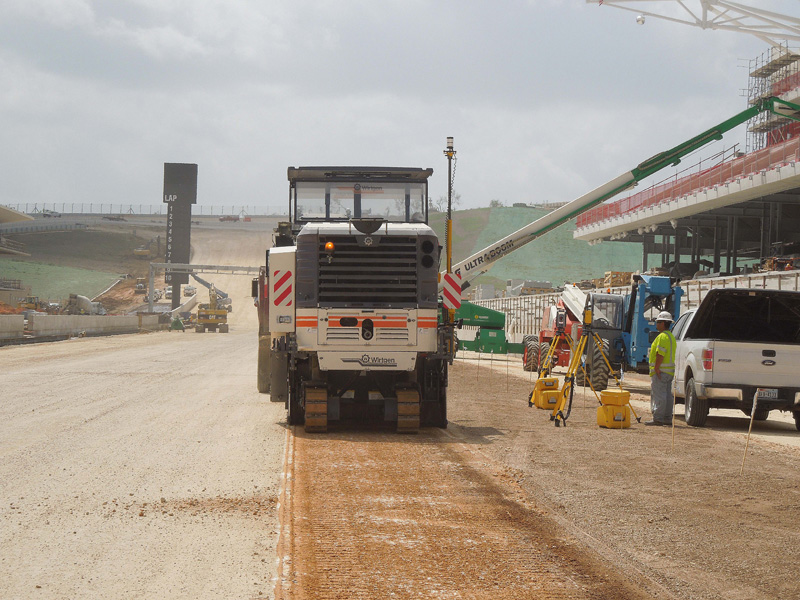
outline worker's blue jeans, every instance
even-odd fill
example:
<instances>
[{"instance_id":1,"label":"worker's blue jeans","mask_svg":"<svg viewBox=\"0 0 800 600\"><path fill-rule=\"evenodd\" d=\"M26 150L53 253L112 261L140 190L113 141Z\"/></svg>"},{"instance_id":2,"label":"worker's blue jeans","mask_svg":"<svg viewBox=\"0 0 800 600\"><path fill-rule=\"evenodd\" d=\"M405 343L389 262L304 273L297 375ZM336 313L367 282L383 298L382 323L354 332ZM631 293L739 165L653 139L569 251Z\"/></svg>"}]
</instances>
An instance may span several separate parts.
<instances>
[{"instance_id":1,"label":"worker's blue jeans","mask_svg":"<svg viewBox=\"0 0 800 600\"><path fill-rule=\"evenodd\" d=\"M672 419L673 406L672 387L673 376L662 372L660 378L656 375L651 376L651 410L654 420L666 423L670 423Z\"/></svg>"}]
</instances>

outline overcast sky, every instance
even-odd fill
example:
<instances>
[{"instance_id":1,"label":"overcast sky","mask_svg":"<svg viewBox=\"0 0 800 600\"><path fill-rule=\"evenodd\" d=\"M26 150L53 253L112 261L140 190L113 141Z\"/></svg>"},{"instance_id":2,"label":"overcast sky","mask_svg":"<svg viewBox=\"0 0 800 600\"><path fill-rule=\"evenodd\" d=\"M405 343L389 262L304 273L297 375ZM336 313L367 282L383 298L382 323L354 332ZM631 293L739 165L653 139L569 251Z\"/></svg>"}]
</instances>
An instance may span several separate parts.
<instances>
[{"instance_id":1,"label":"overcast sky","mask_svg":"<svg viewBox=\"0 0 800 600\"><path fill-rule=\"evenodd\" d=\"M654 19L639 27L631 13L573 0L116 0L0 0L0 118L2 170L0 203L83 202L127 204L161 203L164 161L199 163L198 204L284 206L287 196L286 167L313 165L361 165L433 167L430 196L446 195L445 139L454 135L458 159L454 185L464 207L487 206L492 198L506 203L568 201L746 108L747 62L768 49L765 43L744 34L706 31ZM760 0L763 7L786 8L787 1ZM744 127L725 144L745 141Z\"/></svg>"}]
</instances>

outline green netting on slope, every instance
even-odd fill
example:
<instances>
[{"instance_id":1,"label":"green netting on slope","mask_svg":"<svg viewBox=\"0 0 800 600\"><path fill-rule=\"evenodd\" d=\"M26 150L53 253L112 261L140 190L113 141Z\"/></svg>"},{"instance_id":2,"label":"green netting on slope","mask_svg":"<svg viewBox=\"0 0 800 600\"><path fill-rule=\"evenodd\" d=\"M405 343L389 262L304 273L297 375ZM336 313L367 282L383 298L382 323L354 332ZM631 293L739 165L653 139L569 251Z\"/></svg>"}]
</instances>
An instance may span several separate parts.
<instances>
[{"instance_id":1,"label":"green netting on slope","mask_svg":"<svg viewBox=\"0 0 800 600\"><path fill-rule=\"evenodd\" d=\"M638 244L621 242L605 243L593 246L583 241L573 239L574 222L569 222L533 241L495 263L486 276L500 280L523 279L549 281L556 285L583 279L603 277L606 271L634 271L641 268L642 258L642 247ZM506 235L547 214L545 209L515 207L492 208L486 227L478 233L472 252L477 252ZM462 213L454 215L454 228L458 235L458 219Z\"/></svg>"},{"instance_id":2,"label":"green netting on slope","mask_svg":"<svg viewBox=\"0 0 800 600\"><path fill-rule=\"evenodd\" d=\"M70 293L76 293L91 298L103 291L119 278L119 274L84 269L3 258L0 258L0 278L21 280L23 284L31 286L31 293L41 298L55 302L68 298Z\"/></svg>"}]
</instances>

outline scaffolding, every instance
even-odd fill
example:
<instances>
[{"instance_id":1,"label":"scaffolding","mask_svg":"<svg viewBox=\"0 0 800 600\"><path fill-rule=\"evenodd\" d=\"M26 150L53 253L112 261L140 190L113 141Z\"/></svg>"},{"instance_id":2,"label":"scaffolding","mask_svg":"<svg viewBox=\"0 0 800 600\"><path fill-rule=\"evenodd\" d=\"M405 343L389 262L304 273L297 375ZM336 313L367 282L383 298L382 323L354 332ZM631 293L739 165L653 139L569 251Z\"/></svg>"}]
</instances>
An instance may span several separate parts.
<instances>
[{"instance_id":1,"label":"scaffolding","mask_svg":"<svg viewBox=\"0 0 800 600\"><path fill-rule=\"evenodd\" d=\"M789 48L787 41L770 48L759 56L749 61L749 83L747 91L748 104L752 105L765 98L789 93L792 97L786 100L795 101L800 93L791 93L800 89L800 51ZM796 132L797 126L787 117L768 112L762 112L748 122L746 146L746 152L753 152L789 140Z\"/></svg>"}]
</instances>

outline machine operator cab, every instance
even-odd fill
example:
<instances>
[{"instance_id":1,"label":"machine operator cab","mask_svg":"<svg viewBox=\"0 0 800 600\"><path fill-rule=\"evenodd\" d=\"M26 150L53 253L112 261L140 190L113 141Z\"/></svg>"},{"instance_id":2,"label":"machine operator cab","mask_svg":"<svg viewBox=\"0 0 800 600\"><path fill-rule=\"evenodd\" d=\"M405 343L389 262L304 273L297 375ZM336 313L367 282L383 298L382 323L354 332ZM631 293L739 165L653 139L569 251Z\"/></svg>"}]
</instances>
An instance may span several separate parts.
<instances>
[{"instance_id":1,"label":"machine operator cab","mask_svg":"<svg viewBox=\"0 0 800 600\"><path fill-rule=\"evenodd\" d=\"M290 205L291 221L297 229L308 223L317 222L344 222L366 220L393 223L428 223L428 179L432 173L433 169L411 168L358 167L290 167L287 172L290 185Z\"/></svg>"},{"instance_id":2,"label":"machine operator cab","mask_svg":"<svg viewBox=\"0 0 800 600\"><path fill-rule=\"evenodd\" d=\"M284 225L284 229L291 227L291 238L279 228L275 246L295 245L297 266L296 307L431 309L437 309L438 288L439 245L437 235L428 225L428 179L434 170L418 168L351 167L289 167L291 222Z\"/></svg>"}]
</instances>

